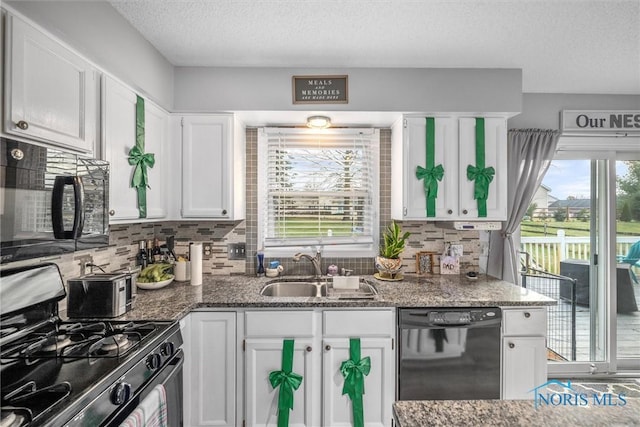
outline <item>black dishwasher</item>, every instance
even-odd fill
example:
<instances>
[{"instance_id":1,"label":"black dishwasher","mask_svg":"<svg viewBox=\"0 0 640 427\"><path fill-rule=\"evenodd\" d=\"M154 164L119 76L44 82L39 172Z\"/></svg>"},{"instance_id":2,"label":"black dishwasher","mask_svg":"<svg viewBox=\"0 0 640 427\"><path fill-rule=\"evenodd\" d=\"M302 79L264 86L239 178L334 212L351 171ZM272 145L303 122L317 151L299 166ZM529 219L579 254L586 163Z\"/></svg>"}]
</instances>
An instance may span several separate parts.
<instances>
[{"instance_id":1,"label":"black dishwasher","mask_svg":"<svg viewBox=\"0 0 640 427\"><path fill-rule=\"evenodd\" d=\"M418 309L404 308L398 310L398 400L451 400L500 399L500 373L501 309L494 307L481 308L452 308Z\"/></svg>"}]
</instances>

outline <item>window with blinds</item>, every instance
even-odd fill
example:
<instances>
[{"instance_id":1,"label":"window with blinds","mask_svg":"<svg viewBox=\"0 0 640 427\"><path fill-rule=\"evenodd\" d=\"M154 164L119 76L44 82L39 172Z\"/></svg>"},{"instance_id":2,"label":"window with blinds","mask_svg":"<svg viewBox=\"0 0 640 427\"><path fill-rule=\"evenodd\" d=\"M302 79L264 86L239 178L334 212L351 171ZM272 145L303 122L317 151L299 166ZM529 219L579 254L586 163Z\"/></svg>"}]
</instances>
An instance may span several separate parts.
<instances>
[{"instance_id":1,"label":"window with blinds","mask_svg":"<svg viewBox=\"0 0 640 427\"><path fill-rule=\"evenodd\" d=\"M338 252L357 249L368 253L377 246L378 212L378 193L379 131L372 129L333 129L318 131L302 129L266 128L259 131L258 148L258 187L259 239L264 248L299 248L313 246L323 246L325 252L332 248Z\"/></svg>"}]
</instances>

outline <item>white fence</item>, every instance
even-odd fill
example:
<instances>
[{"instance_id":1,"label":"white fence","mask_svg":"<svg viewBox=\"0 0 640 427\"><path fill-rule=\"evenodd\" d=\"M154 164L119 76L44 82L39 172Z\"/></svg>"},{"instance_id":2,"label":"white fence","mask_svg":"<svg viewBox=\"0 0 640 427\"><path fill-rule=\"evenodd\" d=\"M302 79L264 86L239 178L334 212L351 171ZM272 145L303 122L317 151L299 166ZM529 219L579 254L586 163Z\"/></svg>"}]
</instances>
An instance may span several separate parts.
<instances>
[{"instance_id":1,"label":"white fence","mask_svg":"<svg viewBox=\"0 0 640 427\"><path fill-rule=\"evenodd\" d=\"M528 253L531 257L535 267L539 268L552 273L559 274L560 261L570 258L588 260L591 254L589 237L566 237L564 230L558 230L557 235L550 237L521 237L521 251ZM617 236L616 253L617 256L623 256L627 254L631 245L640 240L640 236L625 237Z\"/></svg>"}]
</instances>

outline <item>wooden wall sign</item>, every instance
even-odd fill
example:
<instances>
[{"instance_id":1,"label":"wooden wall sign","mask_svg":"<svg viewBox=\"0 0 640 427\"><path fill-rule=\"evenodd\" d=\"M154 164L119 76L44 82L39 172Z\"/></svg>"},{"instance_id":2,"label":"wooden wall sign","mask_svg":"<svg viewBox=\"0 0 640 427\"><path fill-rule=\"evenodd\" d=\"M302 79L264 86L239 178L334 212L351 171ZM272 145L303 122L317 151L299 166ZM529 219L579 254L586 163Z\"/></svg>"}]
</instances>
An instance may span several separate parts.
<instances>
[{"instance_id":1,"label":"wooden wall sign","mask_svg":"<svg viewBox=\"0 0 640 427\"><path fill-rule=\"evenodd\" d=\"M320 75L318 76L293 76L292 81L293 104L344 104L348 103L348 75Z\"/></svg>"},{"instance_id":2,"label":"wooden wall sign","mask_svg":"<svg viewBox=\"0 0 640 427\"><path fill-rule=\"evenodd\" d=\"M602 133L611 132L620 134L633 133L635 134L640 133L640 111L589 111L563 110L561 113L561 127L563 134L580 133Z\"/></svg>"}]
</instances>

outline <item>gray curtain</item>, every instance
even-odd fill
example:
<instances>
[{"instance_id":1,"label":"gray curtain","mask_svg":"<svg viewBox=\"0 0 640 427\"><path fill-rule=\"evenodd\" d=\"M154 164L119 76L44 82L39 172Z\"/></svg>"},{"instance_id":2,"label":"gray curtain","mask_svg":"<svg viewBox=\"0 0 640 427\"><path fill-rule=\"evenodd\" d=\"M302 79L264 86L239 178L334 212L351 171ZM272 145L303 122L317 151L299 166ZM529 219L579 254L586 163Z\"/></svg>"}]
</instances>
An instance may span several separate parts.
<instances>
[{"instance_id":1,"label":"gray curtain","mask_svg":"<svg viewBox=\"0 0 640 427\"><path fill-rule=\"evenodd\" d=\"M487 267L487 273L493 276L515 284L519 283L519 252L520 240L518 231L520 223L527 210L536 191L541 183L555 153L560 132L553 130L527 129L515 129L508 132L508 193L507 220L503 225L502 232L494 231L490 234L490 249Z\"/></svg>"}]
</instances>

